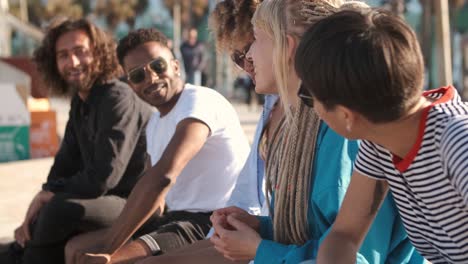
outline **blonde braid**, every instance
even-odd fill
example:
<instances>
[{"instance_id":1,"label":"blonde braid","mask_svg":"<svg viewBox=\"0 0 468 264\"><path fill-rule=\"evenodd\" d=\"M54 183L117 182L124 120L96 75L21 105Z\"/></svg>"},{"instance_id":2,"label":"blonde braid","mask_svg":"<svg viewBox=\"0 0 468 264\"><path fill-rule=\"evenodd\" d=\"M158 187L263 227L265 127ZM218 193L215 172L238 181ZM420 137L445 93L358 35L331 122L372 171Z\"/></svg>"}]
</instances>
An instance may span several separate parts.
<instances>
[{"instance_id":1,"label":"blonde braid","mask_svg":"<svg viewBox=\"0 0 468 264\"><path fill-rule=\"evenodd\" d=\"M267 163L266 176L275 175L266 183L269 188L269 192L274 191L274 208L272 216L275 241L287 244L296 244L300 245L306 242L309 237L309 233L307 217L308 205L310 193L311 173L315 152L316 140L320 124L319 118L313 110L301 104L297 110L293 113L294 125L283 126L281 133L271 144L271 150L273 159Z\"/></svg>"},{"instance_id":2,"label":"blonde braid","mask_svg":"<svg viewBox=\"0 0 468 264\"><path fill-rule=\"evenodd\" d=\"M285 12L287 19L287 33L299 39L307 29L321 19L326 17L338 11L339 7L345 2L342 0L281 0L286 2L286 12Z\"/></svg>"},{"instance_id":3,"label":"blonde braid","mask_svg":"<svg viewBox=\"0 0 468 264\"><path fill-rule=\"evenodd\" d=\"M270 210L273 221L274 239L281 243L302 245L309 239L309 226L307 216L311 188L311 184L314 180L312 174L317 135L320 127L320 121L313 109L306 107L301 103L295 109L291 110L286 106L286 121L276 130L268 152L266 166L265 176L267 180L267 197L269 202L269 195L274 194L274 205ZM289 66L291 62L286 60L287 40L287 34L297 39L301 37L304 31L319 20L337 12L344 1L340 0L272 0L261 3L252 20L253 24L271 35L274 40L274 72L283 105L288 106L288 92L296 87L287 87L289 80Z\"/></svg>"}]
</instances>

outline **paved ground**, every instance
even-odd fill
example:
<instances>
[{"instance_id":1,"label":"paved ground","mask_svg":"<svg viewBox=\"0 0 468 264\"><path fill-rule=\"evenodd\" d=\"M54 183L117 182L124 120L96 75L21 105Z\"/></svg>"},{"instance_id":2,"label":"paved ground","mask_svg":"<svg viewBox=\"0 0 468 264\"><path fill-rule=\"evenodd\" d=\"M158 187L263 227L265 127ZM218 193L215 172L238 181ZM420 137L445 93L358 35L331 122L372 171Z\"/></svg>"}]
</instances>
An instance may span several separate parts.
<instances>
[{"instance_id":1,"label":"paved ground","mask_svg":"<svg viewBox=\"0 0 468 264\"><path fill-rule=\"evenodd\" d=\"M0 163L0 242L10 240L13 234L13 231L21 222L26 212L29 202L39 189L46 177L53 160L52 158L39 159L5 163ZM251 141L260 112L261 108L251 109L244 105L234 103L235 109L238 111L245 133ZM59 135L63 135L65 124L68 117L68 111L69 109L67 101L55 99L51 101L52 106L57 112L58 131Z\"/></svg>"}]
</instances>

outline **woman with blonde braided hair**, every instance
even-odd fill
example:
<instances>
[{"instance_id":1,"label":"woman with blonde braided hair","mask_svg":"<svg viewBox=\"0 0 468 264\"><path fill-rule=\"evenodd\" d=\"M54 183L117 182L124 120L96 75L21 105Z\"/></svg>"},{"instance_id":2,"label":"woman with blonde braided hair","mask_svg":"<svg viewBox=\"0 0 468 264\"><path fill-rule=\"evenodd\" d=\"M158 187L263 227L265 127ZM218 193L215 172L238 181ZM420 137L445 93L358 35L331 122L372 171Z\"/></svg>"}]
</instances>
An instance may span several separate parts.
<instances>
[{"instance_id":1,"label":"woman with blonde braided hair","mask_svg":"<svg viewBox=\"0 0 468 264\"><path fill-rule=\"evenodd\" d=\"M296 96L300 81L295 73L293 59L296 47L303 33L310 26L320 19L337 12L343 4L343 0L265 0L256 11L253 20L255 39L248 54L253 60L255 71L256 91L262 93L279 93L280 99L271 115L280 116L278 125L265 127L259 149L265 162L265 177L267 181L271 216L256 217L237 207L230 207L218 210L213 214L212 219L216 232L211 239L218 253L206 248L182 251L172 254L149 259L143 264L154 263L235 263L246 263L252 260L256 263L297 263L314 258L319 244L331 226L338 211L350 180L353 160L358 148L357 142L347 140L335 133L319 120L314 111L300 103ZM357 263L424 263L409 242L390 198L388 198L357 256ZM220 35L225 36L229 30L221 30Z\"/></svg>"},{"instance_id":2,"label":"woman with blonde braided hair","mask_svg":"<svg viewBox=\"0 0 468 264\"><path fill-rule=\"evenodd\" d=\"M358 2L344 2L340 0L265 0L257 9L252 20L255 38L248 55L252 57L255 70L256 89L260 91L264 87L277 87L285 117L278 128L273 131L266 131L266 167L265 176L271 201L269 217L250 217L237 208L227 208L216 211L212 217L216 233L211 239L217 250L230 260L249 260L254 259L254 263L295 263L314 258L320 242L325 236L332 224L338 211L349 183L352 169L352 162L357 152L358 142L347 140L334 132L318 118L317 114L298 100L297 94L300 81L294 69L294 60L295 50L303 33L317 21L345 8L354 8L364 6ZM363 243L356 257L356 263L424 263L422 257L415 252L405 232L391 197L387 197L381 210Z\"/></svg>"}]
</instances>

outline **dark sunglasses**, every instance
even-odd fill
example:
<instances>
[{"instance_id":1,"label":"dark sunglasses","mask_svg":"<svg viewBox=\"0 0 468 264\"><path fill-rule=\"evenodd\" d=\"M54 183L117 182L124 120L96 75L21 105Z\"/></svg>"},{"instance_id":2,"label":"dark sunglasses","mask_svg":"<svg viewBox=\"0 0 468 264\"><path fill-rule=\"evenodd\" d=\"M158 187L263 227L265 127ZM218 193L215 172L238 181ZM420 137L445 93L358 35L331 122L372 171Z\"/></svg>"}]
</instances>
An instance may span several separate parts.
<instances>
[{"instance_id":1,"label":"dark sunglasses","mask_svg":"<svg viewBox=\"0 0 468 264\"><path fill-rule=\"evenodd\" d=\"M146 69L148 65L151 70L158 75L160 75L166 72L168 67L168 65L167 61L163 58L160 57L146 64L132 70L127 74L127 78L130 82L134 84L138 84L145 80L146 76Z\"/></svg>"},{"instance_id":2,"label":"dark sunglasses","mask_svg":"<svg viewBox=\"0 0 468 264\"><path fill-rule=\"evenodd\" d=\"M251 43L245 47L243 51L235 50L234 51L231 55L231 58L234 63L239 67L244 70L246 65L245 64L247 60L250 64L251 63L246 56L246 55L250 48L251 44Z\"/></svg>"},{"instance_id":3,"label":"dark sunglasses","mask_svg":"<svg viewBox=\"0 0 468 264\"><path fill-rule=\"evenodd\" d=\"M314 100L313 96L307 95L305 94L305 90L306 90L304 85L302 84L301 84L297 94L298 96L306 106L310 107L314 107Z\"/></svg>"}]
</instances>

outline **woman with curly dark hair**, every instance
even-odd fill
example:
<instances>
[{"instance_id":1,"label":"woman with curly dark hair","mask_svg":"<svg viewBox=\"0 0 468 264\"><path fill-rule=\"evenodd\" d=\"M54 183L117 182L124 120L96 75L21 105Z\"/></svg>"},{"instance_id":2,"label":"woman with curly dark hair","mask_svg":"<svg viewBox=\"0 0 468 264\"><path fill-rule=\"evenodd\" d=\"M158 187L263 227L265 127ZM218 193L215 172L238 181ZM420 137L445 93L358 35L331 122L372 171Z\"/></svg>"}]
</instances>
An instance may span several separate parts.
<instances>
[{"instance_id":1,"label":"woman with curly dark hair","mask_svg":"<svg viewBox=\"0 0 468 264\"><path fill-rule=\"evenodd\" d=\"M244 63L247 59L245 55L254 39L252 26L250 22L258 4L263 1L255 0L243 0L237 1L229 0L218 3L215 8L210 17L210 28L213 34L219 52L226 52L230 54L232 61L249 75L242 74L236 81L234 85L235 88L243 88L247 96L244 102L248 105L252 106L252 98L259 104L263 104L265 95L259 93L255 93L255 84L253 81L254 70L251 62Z\"/></svg>"},{"instance_id":2,"label":"woman with curly dark hair","mask_svg":"<svg viewBox=\"0 0 468 264\"><path fill-rule=\"evenodd\" d=\"M35 53L35 60L41 74L53 93L72 97L70 111L64 137L46 181L31 202L24 221L14 232L16 243L6 255L0 255L0 263L64 263L64 244L74 235L109 226L118 217L124 206L127 198L138 179L146 170L146 140L144 129L151 114L149 106L140 100L128 85L116 79L120 72L115 52L115 44L111 38L87 20L66 20L53 24L48 30L41 46Z\"/></svg>"},{"instance_id":3,"label":"woman with curly dark hair","mask_svg":"<svg viewBox=\"0 0 468 264\"><path fill-rule=\"evenodd\" d=\"M60 95L72 95L78 88L88 89L94 84L103 84L108 81L121 75L122 71L118 62L115 51L116 45L113 39L107 34L85 19L76 20L54 21L48 29L48 33L43 40L42 46L37 49L34 54L34 60L41 75L53 94ZM90 51L89 55L93 58L93 63L80 66L84 77L77 83L67 81L67 77L62 75L58 66L60 59L60 53L57 49L57 41L65 33L78 30L83 31L89 37Z\"/></svg>"}]
</instances>

